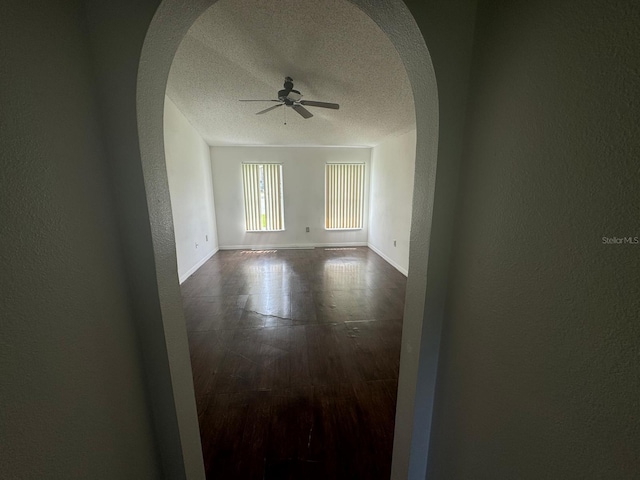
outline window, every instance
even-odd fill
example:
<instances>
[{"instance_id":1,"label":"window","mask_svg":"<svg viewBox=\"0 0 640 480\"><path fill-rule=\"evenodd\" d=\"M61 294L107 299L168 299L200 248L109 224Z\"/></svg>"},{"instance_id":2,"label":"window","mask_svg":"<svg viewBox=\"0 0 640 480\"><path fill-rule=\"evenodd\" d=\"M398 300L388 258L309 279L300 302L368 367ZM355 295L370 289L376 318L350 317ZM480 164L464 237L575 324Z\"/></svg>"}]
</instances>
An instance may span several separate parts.
<instances>
[{"instance_id":1,"label":"window","mask_svg":"<svg viewBox=\"0 0 640 480\"><path fill-rule=\"evenodd\" d=\"M246 231L277 231L284 230L282 171L282 164L242 164L243 174L244 199Z\"/></svg>"},{"instance_id":2,"label":"window","mask_svg":"<svg viewBox=\"0 0 640 480\"><path fill-rule=\"evenodd\" d=\"M325 229L363 229L364 194L364 164L326 164L325 177Z\"/></svg>"}]
</instances>

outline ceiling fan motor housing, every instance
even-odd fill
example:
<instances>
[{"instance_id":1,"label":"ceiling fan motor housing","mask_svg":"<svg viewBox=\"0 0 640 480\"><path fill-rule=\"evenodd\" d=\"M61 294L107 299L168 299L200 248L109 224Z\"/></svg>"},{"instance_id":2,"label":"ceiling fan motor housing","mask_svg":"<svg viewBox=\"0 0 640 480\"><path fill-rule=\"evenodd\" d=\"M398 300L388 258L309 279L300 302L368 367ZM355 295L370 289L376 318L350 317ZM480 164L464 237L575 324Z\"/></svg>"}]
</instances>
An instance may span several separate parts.
<instances>
[{"instance_id":1,"label":"ceiling fan motor housing","mask_svg":"<svg viewBox=\"0 0 640 480\"><path fill-rule=\"evenodd\" d=\"M294 86L292 77L285 77L284 89L278 91L278 97L280 101L284 102L284 104L288 106L292 106L296 100L300 99L301 95L299 91L293 89ZM290 98L290 93L298 94Z\"/></svg>"},{"instance_id":2,"label":"ceiling fan motor housing","mask_svg":"<svg viewBox=\"0 0 640 480\"><path fill-rule=\"evenodd\" d=\"M284 102L285 104L289 106L293 105L295 100L298 100L301 96L299 91L295 90L280 90L278 93L278 97L280 101ZM294 96L296 98L289 98L291 93L298 94Z\"/></svg>"}]
</instances>

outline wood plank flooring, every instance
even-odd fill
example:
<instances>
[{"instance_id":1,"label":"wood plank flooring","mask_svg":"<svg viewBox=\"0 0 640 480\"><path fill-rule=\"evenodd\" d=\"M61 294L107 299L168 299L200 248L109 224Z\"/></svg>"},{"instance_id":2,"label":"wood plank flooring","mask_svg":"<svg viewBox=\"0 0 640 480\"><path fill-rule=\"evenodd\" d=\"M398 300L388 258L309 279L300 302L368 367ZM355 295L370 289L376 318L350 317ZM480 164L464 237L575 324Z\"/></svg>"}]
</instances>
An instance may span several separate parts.
<instances>
[{"instance_id":1,"label":"wood plank flooring","mask_svg":"<svg viewBox=\"0 0 640 480\"><path fill-rule=\"evenodd\" d=\"M202 443L207 478L248 480L325 479L376 480L389 479L406 278L366 247L339 249L255 251L220 251L181 286L188 332Z\"/></svg>"}]
</instances>

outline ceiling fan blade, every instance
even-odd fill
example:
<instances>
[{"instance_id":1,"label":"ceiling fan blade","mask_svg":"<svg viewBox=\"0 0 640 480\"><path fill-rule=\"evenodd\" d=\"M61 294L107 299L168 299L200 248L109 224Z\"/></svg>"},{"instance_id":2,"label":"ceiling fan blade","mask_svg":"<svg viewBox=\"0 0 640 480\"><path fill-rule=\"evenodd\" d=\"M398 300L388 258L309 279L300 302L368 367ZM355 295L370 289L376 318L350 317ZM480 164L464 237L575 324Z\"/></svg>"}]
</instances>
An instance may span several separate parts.
<instances>
[{"instance_id":1,"label":"ceiling fan blade","mask_svg":"<svg viewBox=\"0 0 640 480\"><path fill-rule=\"evenodd\" d=\"M272 100L274 99L266 100L256 100L250 99L252 100L240 100L238 101L245 102L280 102L280 100Z\"/></svg>"},{"instance_id":2,"label":"ceiling fan blade","mask_svg":"<svg viewBox=\"0 0 640 480\"><path fill-rule=\"evenodd\" d=\"M315 101L301 100L300 103L301 105L326 108L339 110L339 104L334 103L320 102Z\"/></svg>"},{"instance_id":3,"label":"ceiling fan blade","mask_svg":"<svg viewBox=\"0 0 640 480\"><path fill-rule=\"evenodd\" d=\"M256 113L256 115L258 115L266 113L277 108L282 106L284 104L280 104L273 106L261 111Z\"/></svg>"},{"instance_id":4,"label":"ceiling fan blade","mask_svg":"<svg viewBox=\"0 0 640 480\"><path fill-rule=\"evenodd\" d=\"M306 109L300 105L293 105L292 108L303 117L306 119L313 117L313 115Z\"/></svg>"}]
</instances>

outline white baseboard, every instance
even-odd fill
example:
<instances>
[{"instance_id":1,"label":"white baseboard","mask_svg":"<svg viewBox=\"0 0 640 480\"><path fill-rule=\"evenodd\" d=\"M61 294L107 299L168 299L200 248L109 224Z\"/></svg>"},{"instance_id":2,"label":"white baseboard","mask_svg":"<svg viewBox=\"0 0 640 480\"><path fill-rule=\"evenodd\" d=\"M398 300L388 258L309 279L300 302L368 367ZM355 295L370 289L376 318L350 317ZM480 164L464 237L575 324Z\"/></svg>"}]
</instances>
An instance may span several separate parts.
<instances>
[{"instance_id":1,"label":"white baseboard","mask_svg":"<svg viewBox=\"0 0 640 480\"><path fill-rule=\"evenodd\" d=\"M221 250L250 250L254 249L261 250L290 249L299 249L322 248L368 246L367 242L344 242L340 243L327 243L305 244L288 244L266 245L222 245L218 248Z\"/></svg>"},{"instance_id":2,"label":"white baseboard","mask_svg":"<svg viewBox=\"0 0 640 480\"><path fill-rule=\"evenodd\" d=\"M182 284L216 253L218 252L219 248L215 248L196 264L183 275L179 277L179 283Z\"/></svg>"},{"instance_id":3,"label":"white baseboard","mask_svg":"<svg viewBox=\"0 0 640 480\"><path fill-rule=\"evenodd\" d=\"M406 277L408 276L408 270L400 266L381 251L370 243L369 242L368 247L381 257L388 263L398 270L401 273Z\"/></svg>"}]
</instances>

